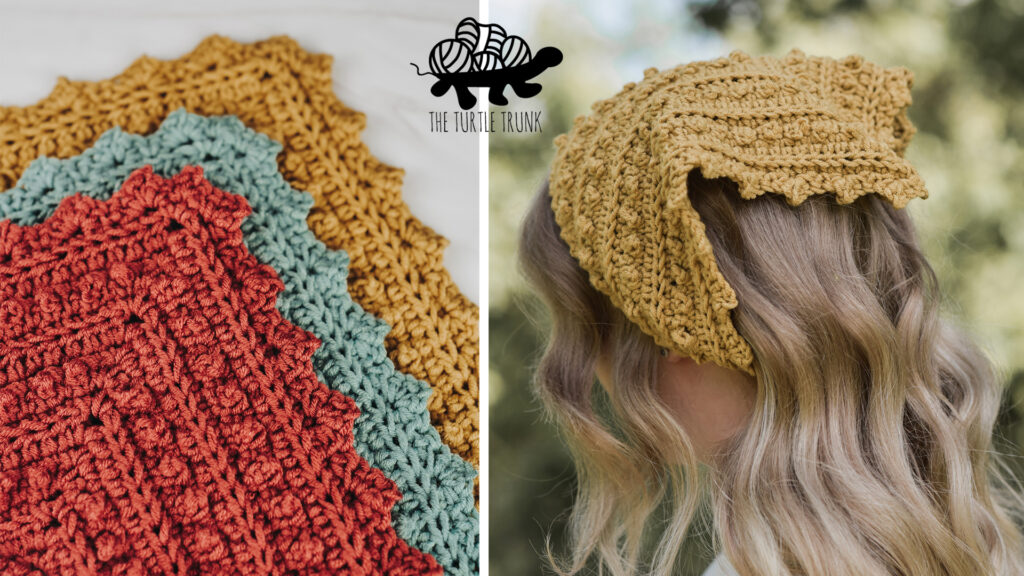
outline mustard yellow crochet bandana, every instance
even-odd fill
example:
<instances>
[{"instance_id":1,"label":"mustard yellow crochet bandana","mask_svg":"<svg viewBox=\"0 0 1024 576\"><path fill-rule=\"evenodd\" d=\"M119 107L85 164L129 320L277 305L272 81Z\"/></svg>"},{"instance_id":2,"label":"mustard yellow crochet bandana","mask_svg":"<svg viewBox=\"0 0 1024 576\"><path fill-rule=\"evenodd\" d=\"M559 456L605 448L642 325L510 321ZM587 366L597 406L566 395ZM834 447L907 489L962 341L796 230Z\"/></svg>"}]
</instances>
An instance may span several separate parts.
<instances>
[{"instance_id":1,"label":"mustard yellow crochet bandana","mask_svg":"<svg viewBox=\"0 0 1024 576\"><path fill-rule=\"evenodd\" d=\"M739 51L711 61L695 62L664 71L649 68L641 82L627 84L615 97L594 103L592 115L577 117L570 132L555 138L557 150L550 177L552 207L562 236L596 288L660 345L696 359L754 374L752 349L731 322L731 312L737 305L736 295L719 271L701 220L687 197L687 175L697 167L707 179L726 177L737 184L741 197L750 199L765 193L781 194L795 207L810 195L831 193L843 205L869 193L879 194L901 209L911 199L928 197L923 181L902 155L915 131L905 112L911 101L912 72L902 67L883 68L854 55L838 60L792 51L782 58L750 56Z\"/></svg>"}]
</instances>

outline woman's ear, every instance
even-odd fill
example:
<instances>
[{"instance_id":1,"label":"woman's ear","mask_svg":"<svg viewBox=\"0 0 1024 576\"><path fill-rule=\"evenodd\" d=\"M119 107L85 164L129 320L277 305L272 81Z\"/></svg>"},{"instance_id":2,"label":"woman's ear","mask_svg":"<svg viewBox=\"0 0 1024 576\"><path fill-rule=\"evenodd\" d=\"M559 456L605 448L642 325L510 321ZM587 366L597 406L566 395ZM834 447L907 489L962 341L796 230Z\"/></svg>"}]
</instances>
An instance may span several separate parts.
<instances>
[{"instance_id":1,"label":"woman's ear","mask_svg":"<svg viewBox=\"0 0 1024 576\"><path fill-rule=\"evenodd\" d=\"M701 459L711 463L718 447L748 423L756 397L756 382L746 373L733 369L722 367L710 361L699 363L690 356L669 351L659 364L658 393L665 405L689 436Z\"/></svg>"}]
</instances>

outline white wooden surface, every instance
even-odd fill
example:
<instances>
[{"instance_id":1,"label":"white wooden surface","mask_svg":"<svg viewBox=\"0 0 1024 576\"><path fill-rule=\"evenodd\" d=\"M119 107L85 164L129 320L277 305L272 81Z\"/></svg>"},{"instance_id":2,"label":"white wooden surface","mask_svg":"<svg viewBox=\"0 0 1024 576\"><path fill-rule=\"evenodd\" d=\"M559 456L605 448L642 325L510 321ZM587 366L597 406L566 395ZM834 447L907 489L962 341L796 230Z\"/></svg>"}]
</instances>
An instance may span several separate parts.
<instances>
[{"instance_id":1,"label":"white wooden surface","mask_svg":"<svg viewBox=\"0 0 1024 576\"><path fill-rule=\"evenodd\" d=\"M403 197L415 216L451 241L443 259L464 295L479 303L479 137L474 134L430 134L428 111L457 108L452 96L439 99L429 93L431 78L416 76L410 61L425 67L430 48L439 40L452 35L459 19L478 15L478 0L378 0L366 1L296 0L280 1L258 0L103 0L0 0L0 105L29 105L48 95L60 75L77 80L102 80L117 74L143 53L162 59L176 58L190 51L207 35L218 33L246 43L278 34L292 35L307 51L327 53L334 57L334 90L343 102L368 116L363 140L381 161L406 169Z\"/></svg>"}]
</instances>

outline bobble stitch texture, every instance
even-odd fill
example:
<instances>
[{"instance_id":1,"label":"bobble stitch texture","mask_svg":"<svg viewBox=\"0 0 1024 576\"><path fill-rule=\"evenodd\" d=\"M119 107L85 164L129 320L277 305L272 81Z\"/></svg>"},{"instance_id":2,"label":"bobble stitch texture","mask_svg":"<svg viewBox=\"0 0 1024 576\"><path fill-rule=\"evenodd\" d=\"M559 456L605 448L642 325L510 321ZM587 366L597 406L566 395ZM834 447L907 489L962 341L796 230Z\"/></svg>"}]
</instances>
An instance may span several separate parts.
<instances>
[{"instance_id":1,"label":"bobble stitch texture","mask_svg":"<svg viewBox=\"0 0 1024 576\"><path fill-rule=\"evenodd\" d=\"M394 484L354 452L352 428L359 411L352 400L318 382L309 359L320 344L315 337L287 322L273 306L283 286L273 270L246 252L239 226L249 207L243 198L214 189L198 168L187 168L168 181L143 168L133 173L108 202L81 195L66 197L47 221L28 227L0 221L0 301L19 305L3 319L8 331L0 341L0 398L3 404L0 443L0 569L5 573L185 574L190 573L275 574L443 574L440 565L398 538L390 524L390 508L400 496Z\"/></svg>"},{"instance_id":2,"label":"bobble stitch texture","mask_svg":"<svg viewBox=\"0 0 1024 576\"><path fill-rule=\"evenodd\" d=\"M0 195L0 216L26 226L45 220L63 199L76 192L100 199L108 198L133 169L148 164L160 175L173 175L187 165L202 165L207 179L219 188L240 193L253 209L240 226L246 246L253 255L276 270L285 286L276 302L282 316L323 341L312 357L317 376L329 386L354 399L362 412L355 426L356 451L395 482L403 496L392 510L395 529L409 544L435 557L449 575L469 576L478 572L478 520L471 493L474 470L446 447L430 424L425 400L430 393L429 386L395 370L382 344L388 326L361 309L347 294L345 276L348 263L345 251L330 251L312 235L304 221L313 199L307 194L292 189L277 170L278 143L247 128L235 117L202 117L180 110L173 112L154 134L143 138L115 128L102 135L94 146L79 156L64 160L41 158L31 164L16 188Z\"/></svg>"},{"instance_id":3,"label":"bobble stitch texture","mask_svg":"<svg viewBox=\"0 0 1024 576\"><path fill-rule=\"evenodd\" d=\"M923 181L902 155L915 131L905 112L911 101L912 73L903 67L885 69L854 55L841 60L807 56L796 48L782 58L755 57L734 50L729 57L688 64L660 72L646 69L643 81L628 84L617 95L593 107L594 113L575 123L568 134L558 136L550 178L552 208L564 239L595 287L661 346L691 357L754 374L752 349L732 325L731 312L737 305L735 294L719 271L699 217L687 197L686 178L696 168L708 179L727 178L735 182L745 200L767 193L782 194L792 206L815 194L833 194L842 205L874 192L901 209L911 199L928 197ZM648 137L636 138L637 128L650 121L655 126Z\"/></svg>"},{"instance_id":4,"label":"bobble stitch texture","mask_svg":"<svg viewBox=\"0 0 1024 576\"><path fill-rule=\"evenodd\" d=\"M433 391L428 403L432 421L445 443L460 456L478 468L478 367L479 345L477 306L461 294L441 262L446 240L414 217L401 198L402 170L380 163L359 139L366 117L342 104L332 91L331 56L306 53L294 40L283 36L245 45L220 36L210 36L187 56L170 62L143 56L112 80L97 82L74 82L62 77L49 97L30 107L0 107L0 189L11 188L35 157L68 158L84 151L105 131L117 125L129 133L150 134L173 111L181 107L202 115L236 115L249 127L285 145L279 167L287 182L314 195L314 205L306 220L317 237L333 250L346 249L351 260L349 291L359 305L391 326L385 345L398 370L431 384Z\"/></svg>"}]
</instances>

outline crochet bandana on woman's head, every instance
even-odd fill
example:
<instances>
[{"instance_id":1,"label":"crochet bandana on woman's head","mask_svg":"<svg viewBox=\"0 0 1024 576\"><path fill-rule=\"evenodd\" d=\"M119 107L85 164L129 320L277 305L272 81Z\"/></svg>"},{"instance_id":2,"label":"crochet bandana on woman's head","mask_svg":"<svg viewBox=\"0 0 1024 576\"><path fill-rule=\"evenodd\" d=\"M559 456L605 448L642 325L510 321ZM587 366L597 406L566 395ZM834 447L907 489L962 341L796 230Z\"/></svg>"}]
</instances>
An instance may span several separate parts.
<instances>
[{"instance_id":1,"label":"crochet bandana on woman's head","mask_svg":"<svg viewBox=\"0 0 1024 576\"><path fill-rule=\"evenodd\" d=\"M735 293L719 271L702 223L687 196L688 173L698 168L706 179L727 178L735 182L744 200L766 193L782 194L794 207L813 194L832 194L843 205L869 193L879 194L900 209L911 199L928 197L924 182L902 156L915 130L906 115L913 78L905 67L883 68L854 55L841 60L808 56L794 49L783 58L753 57L735 50L726 58L688 64L664 71L646 70L643 81L627 84L618 95L594 104L592 115L577 117L570 132L555 139L557 150L550 178L552 208L564 239L594 285L659 345L694 358L753 374L753 350L732 324L731 311L738 305Z\"/></svg>"}]
</instances>

